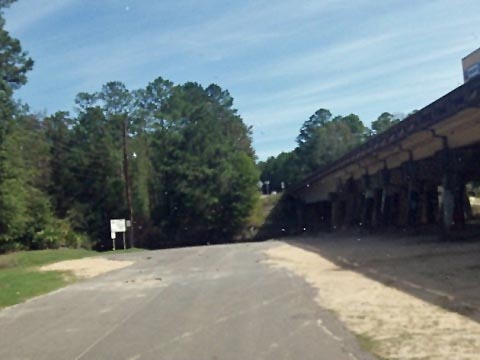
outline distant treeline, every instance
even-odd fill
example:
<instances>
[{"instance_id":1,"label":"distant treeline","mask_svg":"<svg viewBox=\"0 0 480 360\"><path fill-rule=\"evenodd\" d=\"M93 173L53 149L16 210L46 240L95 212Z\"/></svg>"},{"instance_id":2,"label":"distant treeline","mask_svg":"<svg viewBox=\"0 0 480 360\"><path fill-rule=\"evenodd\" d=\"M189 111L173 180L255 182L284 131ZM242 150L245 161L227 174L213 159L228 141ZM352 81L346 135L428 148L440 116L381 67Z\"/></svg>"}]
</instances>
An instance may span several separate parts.
<instances>
[{"instance_id":1,"label":"distant treeline","mask_svg":"<svg viewBox=\"0 0 480 360\"><path fill-rule=\"evenodd\" d=\"M125 178L130 181L136 245L150 247L231 239L242 227L258 198L257 184L259 176L251 143L251 131L236 112L229 92L213 84L205 88L196 83L177 85L158 77L144 88L130 91L121 82L109 82L95 93L81 93L75 98L77 113L59 112L47 117L31 114L25 104L13 100L13 92L27 81L26 75L34 63L22 49L18 40L12 38L5 29L3 15L0 19L0 72L0 251L68 246L92 246L99 249L111 247L109 220L113 218L130 218L126 195ZM0 11L12 2L0 2ZM129 169L129 177L125 177L125 164ZM128 152L123 154L126 139Z\"/></svg>"},{"instance_id":2,"label":"distant treeline","mask_svg":"<svg viewBox=\"0 0 480 360\"><path fill-rule=\"evenodd\" d=\"M281 182L287 187L304 178L321 167L335 160L353 148L371 137L384 131L400 121L399 117L387 112L382 113L371 125L371 129L366 126L355 113L347 116L333 116L329 110L319 108L309 119L304 122L296 139L297 147L289 152L283 152L276 156L270 157L265 161L259 163L262 181L269 181L269 191L281 191Z\"/></svg>"}]
</instances>

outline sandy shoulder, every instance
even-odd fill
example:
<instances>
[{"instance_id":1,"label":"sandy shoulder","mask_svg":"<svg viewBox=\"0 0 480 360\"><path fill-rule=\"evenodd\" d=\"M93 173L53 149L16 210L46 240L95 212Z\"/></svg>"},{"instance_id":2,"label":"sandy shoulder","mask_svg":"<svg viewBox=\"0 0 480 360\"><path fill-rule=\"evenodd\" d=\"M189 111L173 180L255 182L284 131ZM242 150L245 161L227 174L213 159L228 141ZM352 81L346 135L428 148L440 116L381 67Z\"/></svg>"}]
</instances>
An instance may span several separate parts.
<instances>
[{"instance_id":1,"label":"sandy shoulder","mask_svg":"<svg viewBox=\"0 0 480 360\"><path fill-rule=\"evenodd\" d=\"M334 312L349 330L368 340L372 351L383 358L392 359L472 359L480 359L480 324L468 318L436 306L403 292L368 278L361 274L341 268L317 254L289 245L281 245L265 251L268 258L267 262L270 266L286 269L302 277L317 290L316 301L320 306Z\"/></svg>"},{"instance_id":2,"label":"sandy shoulder","mask_svg":"<svg viewBox=\"0 0 480 360\"><path fill-rule=\"evenodd\" d=\"M93 257L81 259L63 261L47 265L41 267L39 271L71 271L77 278L91 278L99 275L105 273L132 265L133 261L122 261L110 260L100 257Z\"/></svg>"}]
</instances>

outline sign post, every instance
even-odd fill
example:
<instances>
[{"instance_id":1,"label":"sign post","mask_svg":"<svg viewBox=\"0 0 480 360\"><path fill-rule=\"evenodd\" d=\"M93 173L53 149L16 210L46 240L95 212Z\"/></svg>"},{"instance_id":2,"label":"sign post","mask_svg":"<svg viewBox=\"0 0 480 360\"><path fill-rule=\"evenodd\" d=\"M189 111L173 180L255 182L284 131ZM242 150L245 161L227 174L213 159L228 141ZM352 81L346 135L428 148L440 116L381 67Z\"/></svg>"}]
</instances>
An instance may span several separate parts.
<instances>
[{"instance_id":1,"label":"sign post","mask_svg":"<svg viewBox=\"0 0 480 360\"><path fill-rule=\"evenodd\" d=\"M119 232L123 233L123 242L124 250L126 250L126 242L125 238L126 226L126 220L124 219L111 219L110 221L111 235L113 242L113 247L112 247L114 251L116 250L115 245L115 241L116 233Z\"/></svg>"}]
</instances>

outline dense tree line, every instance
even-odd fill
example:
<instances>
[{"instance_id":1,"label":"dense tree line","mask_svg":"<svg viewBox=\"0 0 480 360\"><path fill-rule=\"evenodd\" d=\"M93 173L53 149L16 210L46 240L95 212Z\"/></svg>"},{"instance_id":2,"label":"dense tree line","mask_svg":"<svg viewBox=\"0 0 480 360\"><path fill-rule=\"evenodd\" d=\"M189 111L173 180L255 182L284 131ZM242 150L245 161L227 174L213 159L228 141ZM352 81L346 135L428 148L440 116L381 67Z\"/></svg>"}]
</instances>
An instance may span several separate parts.
<instances>
[{"instance_id":1,"label":"dense tree line","mask_svg":"<svg viewBox=\"0 0 480 360\"><path fill-rule=\"evenodd\" d=\"M159 77L142 89L130 90L120 82L109 82L95 93L79 93L75 100L76 114L61 111L47 117L31 114L27 106L14 101L12 93L27 81L26 75L34 63L22 49L18 40L12 38L5 29L3 16L0 20L0 71L0 251L22 248L32 249L63 246L87 246L91 243L96 248L111 248L109 218L130 218L125 181L129 182L137 246L157 247L185 243L224 241L230 239L241 229L257 199L256 185L259 175L251 142L251 128L247 127L233 107L233 100L228 91L213 84L205 88L194 82L178 85ZM1 1L1 10L13 1Z\"/></svg>"},{"instance_id":2,"label":"dense tree line","mask_svg":"<svg viewBox=\"0 0 480 360\"><path fill-rule=\"evenodd\" d=\"M304 122L296 139L297 147L289 152L283 152L276 156L269 157L266 161L258 163L261 174L261 180L270 182L269 190L280 191L282 181L287 187L298 181L327 164L335 160L370 137L383 132L400 121L399 117L387 112L382 113L368 128L355 113L345 116L333 116L329 110L319 109Z\"/></svg>"}]
</instances>

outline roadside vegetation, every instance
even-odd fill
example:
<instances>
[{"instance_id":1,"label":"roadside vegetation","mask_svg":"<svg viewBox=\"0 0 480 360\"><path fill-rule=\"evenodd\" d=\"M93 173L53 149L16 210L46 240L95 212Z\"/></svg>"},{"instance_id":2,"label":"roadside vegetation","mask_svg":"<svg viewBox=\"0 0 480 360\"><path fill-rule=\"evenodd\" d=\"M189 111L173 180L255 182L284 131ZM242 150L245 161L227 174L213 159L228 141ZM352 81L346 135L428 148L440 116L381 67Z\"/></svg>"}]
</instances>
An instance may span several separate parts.
<instances>
[{"instance_id":1,"label":"roadside vegetation","mask_svg":"<svg viewBox=\"0 0 480 360\"><path fill-rule=\"evenodd\" d=\"M248 225L253 227L258 228L262 227L265 223L268 217L280 199L283 194L270 194L272 195L267 195L259 197L256 202L254 207L248 220Z\"/></svg>"},{"instance_id":2,"label":"roadside vegetation","mask_svg":"<svg viewBox=\"0 0 480 360\"><path fill-rule=\"evenodd\" d=\"M16 304L24 301L35 296L47 293L69 284L77 280L75 276L71 273L66 271L40 271L40 267L50 264L62 261L79 259L96 256L101 254L95 251L83 249L73 249L63 248L61 249L55 249L32 251L22 251L0 255L0 308ZM115 252L103 252L102 255L115 253L119 254L142 251L142 249L135 248L131 248L126 250L118 250Z\"/></svg>"},{"instance_id":3,"label":"roadside vegetation","mask_svg":"<svg viewBox=\"0 0 480 360\"><path fill-rule=\"evenodd\" d=\"M71 103L76 106L75 112L59 111L49 116L30 112L28 105L14 98L14 92L27 82L27 76L35 63L17 41L5 29L3 10L16 0L0 1L0 47L4 50L0 58L0 188L0 252L46 249L65 247L104 250L111 249L109 219L117 218L134 219L135 246L152 248L209 242L228 241L243 229L258 198L257 184L259 176L252 146L252 129L245 124L233 104L233 98L228 91L215 84L206 87L194 82L176 84L159 76L141 89L128 89L122 82L110 81L93 93L81 92Z\"/></svg>"},{"instance_id":4,"label":"roadside vegetation","mask_svg":"<svg viewBox=\"0 0 480 360\"><path fill-rule=\"evenodd\" d=\"M282 181L287 188L325 165L337 159L358 145L372 137L383 132L400 121L404 116L400 114L395 115L388 112L382 113L376 120L372 121L370 128L365 125L358 115L352 114L345 116L333 116L329 110L321 108L309 117L303 124L296 139L297 147L289 152L283 152L276 156L272 156L258 164L261 172L261 181L270 180L270 190L278 192L282 190Z\"/></svg>"},{"instance_id":5,"label":"roadside vegetation","mask_svg":"<svg viewBox=\"0 0 480 360\"><path fill-rule=\"evenodd\" d=\"M24 301L32 297L52 291L74 281L74 276L68 273L53 271L44 272L39 271L39 267L52 263L65 260L77 259L97 255L96 251L91 251L83 249L60 249L56 250L24 251L0 255L0 308L16 304Z\"/></svg>"}]
</instances>

